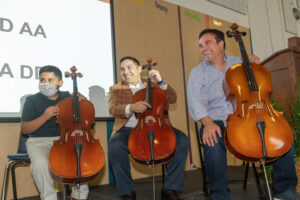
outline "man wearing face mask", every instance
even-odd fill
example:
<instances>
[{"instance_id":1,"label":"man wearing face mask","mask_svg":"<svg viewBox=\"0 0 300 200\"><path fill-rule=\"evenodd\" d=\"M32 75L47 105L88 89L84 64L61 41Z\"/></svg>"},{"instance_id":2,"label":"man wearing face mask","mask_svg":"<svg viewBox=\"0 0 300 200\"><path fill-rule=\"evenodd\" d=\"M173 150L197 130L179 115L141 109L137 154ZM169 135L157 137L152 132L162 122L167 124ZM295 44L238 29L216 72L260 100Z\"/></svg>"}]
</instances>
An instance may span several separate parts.
<instances>
[{"instance_id":1,"label":"man wearing face mask","mask_svg":"<svg viewBox=\"0 0 300 200\"><path fill-rule=\"evenodd\" d=\"M57 194L54 188L53 181L48 170L48 162L49 152L52 146L54 140L59 139L60 133L56 128L56 117L59 113L58 107L56 106L59 101L72 95L68 92L63 92L58 90L63 84L61 71L57 67L48 65L43 67L39 71L39 75L40 79L39 84L39 92L26 98L22 112L21 125L21 132L24 134L29 134L29 138L26 143L26 146L31 162L30 166L35 183L40 193L40 198L43 200L57 200ZM86 184L80 186L80 199L87 199L89 190L88 185ZM72 199L76 199L78 192L76 187L72 187ZM82 95L80 99L84 98Z\"/></svg>"}]
</instances>

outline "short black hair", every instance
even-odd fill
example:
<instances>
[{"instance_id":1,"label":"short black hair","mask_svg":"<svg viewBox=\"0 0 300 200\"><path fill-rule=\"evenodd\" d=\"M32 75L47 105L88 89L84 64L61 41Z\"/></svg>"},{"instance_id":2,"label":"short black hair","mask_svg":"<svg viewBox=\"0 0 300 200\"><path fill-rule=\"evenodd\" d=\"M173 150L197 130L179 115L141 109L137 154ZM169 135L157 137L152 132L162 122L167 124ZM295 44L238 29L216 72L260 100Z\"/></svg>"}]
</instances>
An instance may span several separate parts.
<instances>
[{"instance_id":1,"label":"short black hair","mask_svg":"<svg viewBox=\"0 0 300 200\"><path fill-rule=\"evenodd\" d=\"M130 56L126 56L120 59L120 64L125 60L130 60L136 64L138 66L140 66L140 61L139 63L138 59L135 58Z\"/></svg>"},{"instance_id":2,"label":"short black hair","mask_svg":"<svg viewBox=\"0 0 300 200\"><path fill-rule=\"evenodd\" d=\"M215 36L215 38L218 44L221 41L225 42L224 43L224 50L226 46L226 45L224 37L224 33L221 31L217 29L204 29L201 33L200 31L199 38L197 39L201 40L200 39L203 35L208 33L216 35Z\"/></svg>"},{"instance_id":3,"label":"short black hair","mask_svg":"<svg viewBox=\"0 0 300 200\"><path fill-rule=\"evenodd\" d=\"M42 73L47 72L53 72L56 77L58 77L59 80L62 80L62 73L60 69L58 67L50 65L46 65L46 66L41 67L39 71L39 77L40 77Z\"/></svg>"}]
</instances>

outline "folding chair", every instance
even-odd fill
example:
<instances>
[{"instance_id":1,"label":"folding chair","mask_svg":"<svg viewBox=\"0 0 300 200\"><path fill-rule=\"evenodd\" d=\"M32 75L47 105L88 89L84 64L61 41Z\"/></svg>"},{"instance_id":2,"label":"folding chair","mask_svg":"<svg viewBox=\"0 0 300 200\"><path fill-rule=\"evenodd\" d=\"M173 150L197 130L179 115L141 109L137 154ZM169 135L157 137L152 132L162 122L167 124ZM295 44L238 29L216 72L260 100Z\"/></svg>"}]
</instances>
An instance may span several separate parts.
<instances>
[{"instance_id":1,"label":"folding chair","mask_svg":"<svg viewBox=\"0 0 300 200\"><path fill-rule=\"evenodd\" d=\"M1 200L5 200L6 196L7 184L8 175L10 170L11 170L12 183L13 187L13 194L14 200L17 200L16 177L15 179L15 168L17 165L24 164L29 164L30 162L30 160L26 150L26 146L25 144L28 138L28 136L21 133L19 139L18 149L16 154L8 154L7 157L9 160L9 161L6 166L5 171L3 183L2 188Z\"/></svg>"},{"instance_id":2,"label":"folding chair","mask_svg":"<svg viewBox=\"0 0 300 200\"><path fill-rule=\"evenodd\" d=\"M26 142L29 136L21 133L19 139L18 149L16 154L8 154L7 157L9 160L6 166L5 170L3 183L2 187L1 200L5 200L6 198L6 194L8 181L8 177L10 170L11 172L12 181L13 189L13 194L14 200L17 200L16 178L15 175L15 168L17 165L24 164L30 164L30 159L28 153L27 155L26 146ZM65 200L71 199L70 198L70 193L69 186L65 184L63 193L64 199Z\"/></svg>"}]
</instances>

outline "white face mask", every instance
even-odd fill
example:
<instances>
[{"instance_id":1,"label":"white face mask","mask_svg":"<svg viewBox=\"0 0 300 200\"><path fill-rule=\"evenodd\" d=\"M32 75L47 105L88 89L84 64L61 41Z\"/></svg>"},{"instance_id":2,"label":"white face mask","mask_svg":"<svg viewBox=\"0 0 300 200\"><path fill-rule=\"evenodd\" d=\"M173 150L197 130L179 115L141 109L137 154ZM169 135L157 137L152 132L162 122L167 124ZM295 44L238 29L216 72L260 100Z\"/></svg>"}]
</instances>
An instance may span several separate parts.
<instances>
[{"instance_id":1,"label":"white face mask","mask_svg":"<svg viewBox=\"0 0 300 200\"><path fill-rule=\"evenodd\" d=\"M39 89L41 93L47 97L51 97L55 96L58 92L58 85L54 84L44 83L40 84L39 85Z\"/></svg>"}]
</instances>

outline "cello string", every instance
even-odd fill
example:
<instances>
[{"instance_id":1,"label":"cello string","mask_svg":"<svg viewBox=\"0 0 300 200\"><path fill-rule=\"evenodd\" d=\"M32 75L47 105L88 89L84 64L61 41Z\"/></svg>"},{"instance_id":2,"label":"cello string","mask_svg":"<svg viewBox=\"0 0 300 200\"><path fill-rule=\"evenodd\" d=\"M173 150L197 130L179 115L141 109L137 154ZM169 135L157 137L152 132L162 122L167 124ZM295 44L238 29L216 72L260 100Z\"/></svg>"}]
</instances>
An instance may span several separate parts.
<instances>
[{"instance_id":1,"label":"cello string","mask_svg":"<svg viewBox=\"0 0 300 200\"><path fill-rule=\"evenodd\" d=\"M248 66L247 67L244 63L244 67L246 74L247 77L246 77L248 81L249 91L250 89L251 98L252 102L248 102L251 103L250 106L254 105L255 112L257 121L261 120L260 119L260 115L256 108L257 102L258 104L258 99L256 93L256 89L254 85L253 85L255 82L255 78L253 77L253 73L251 73L252 69Z\"/></svg>"},{"instance_id":2,"label":"cello string","mask_svg":"<svg viewBox=\"0 0 300 200\"><path fill-rule=\"evenodd\" d=\"M264 108L261 107L261 96L259 96L260 92L259 93L259 88L255 79L254 73L251 67L251 65L249 61L248 56L245 49L240 33L237 33L238 41L240 48L242 56L244 63L243 62L246 75L247 81L248 79L248 84L251 96L251 98L252 102L249 102L248 106L249 104L251 106L250 109L255 109L255 113L257 121L263 121L264 117ZM265 141L261 141L262 143Z\"/></svg>"},{"instance_id":3,"label":"cello string","mask_svg":"<svg viewBox=\"0 0 300 200\"><path fill-rule=\"evenodd\" d=\"M249 67L245 67L245 69L249 72L246 74L249 74L249 80L251 84L249 84L250 86L250 91L252 91L251 93L254 105L255 105L254 108L256 113L256 117L258 121L264 121L264 110L265 109L261 108L261 98L259 94L260 94L258 84L257 86L257 82L255 78L253 70Z\"/></svg>"},{"instance_id":4,"label":"cello string","mask_svg":"<svg viewBox=\"0 0 300 200\"><path fill-rule=\"evenodd\" d=\"M257 121L264 121L264 107L262 107L261 100L261 98L259 88L257 84L257 82L254 75L253 69L249 67L250 68L244 69L248 70L250 85L249 83L250 89L251 98L253 102L250 104L255 106L252 108L256 110L255 111ZM266 141L264 141L259 140L263 143Z\"/></svg>"},{"instance_id":5,"label":"cello string","mask_svg":"<svg viewBox=\"0 0 300 200\"><path fill-rule=\"evenodd\" d=\"M259 120L260 121L264 121L264 107L261 100L262 99L261 94L259 90L259 88L256 80L254 74L253 70L251 68L252 74L252 78L255 82L254 81L255 85L255 86L257 90L257 91L255 95L256 99L256 103L258 103Z\"/></svg>"}]
</instances>

